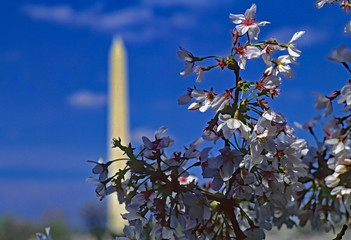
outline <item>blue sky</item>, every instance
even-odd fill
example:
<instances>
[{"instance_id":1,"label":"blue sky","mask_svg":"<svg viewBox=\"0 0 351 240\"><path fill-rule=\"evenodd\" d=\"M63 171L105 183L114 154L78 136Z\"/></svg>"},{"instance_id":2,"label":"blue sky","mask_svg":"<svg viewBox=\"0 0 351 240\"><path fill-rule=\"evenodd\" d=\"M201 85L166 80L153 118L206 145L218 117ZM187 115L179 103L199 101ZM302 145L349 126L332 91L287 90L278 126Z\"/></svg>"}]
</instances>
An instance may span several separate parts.
<instances>
[{"instance_id":1,"label":"blue sky","mask_svg":"<svg viewBox=\"0 0 351 240\"><path fill-rule=\"evenodd\" d=\"M177 98L194 85L196 76L192 75L184 78L178 75L184 64L176 58L179 44L197 55L226 55L230 50L230 30L235 26L228 20L229 13L243 13L255 1L221 0L191 0L89 1L28 1L4 1L0 10L0 73L0 100L1 104L0 135L0 214L14 214L38 220L50 208L63 209L71 220L79 219L79 209L87 201L98 201L94 192L94 187L85 182L85 178L91 175L91 166L85 160L96 160L107 153L107 109L106 102L108 71L108 52L114 35L123 37L128 52L130 112L130 129L133 142L139 137L145 134L150 136L159 126L166 125L178 148L187 145L199 136L213 113L187 112L186 107L177 105ZM342 43L351 47L349 36L343 34L343 27L349 19L337 6L326 6L320 10L314 9L314 1L291 1L257 0L257 20L272 22L261 29L260 40L275 37L282 42L289 41L295 32L305 29L306 33L296 44L303 52L294 68L297 76L291 80L283 79L282 94L273 104L274 108L286 115L289 121L305 122L314 116L312 90L327 94L343 85L349 77L342 67L327 60L325 56ZM213 86L219 91L231 87L232 73L215 69L204 76L206 80L197 87L207 89ZM243 76L245 80L257 81L265 67L262 59L249 61Z\"/></svg>"}]
</instances>

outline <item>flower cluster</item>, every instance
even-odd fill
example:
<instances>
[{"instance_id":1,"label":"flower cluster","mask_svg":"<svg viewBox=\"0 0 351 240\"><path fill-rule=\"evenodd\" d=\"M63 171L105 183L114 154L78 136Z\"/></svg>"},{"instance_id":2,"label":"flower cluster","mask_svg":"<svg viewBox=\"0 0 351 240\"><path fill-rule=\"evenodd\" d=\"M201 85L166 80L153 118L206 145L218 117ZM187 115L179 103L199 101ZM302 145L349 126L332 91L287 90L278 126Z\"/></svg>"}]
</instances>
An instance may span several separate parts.
<instances>
[{"instance_id":1,"label":"flower cluster","mask_svg":"<svg viewBox=\"0 0 351 240\"><path fill-rule=\"evenodd\" d=\"M335 90L328 97L318 93L315 105L316 110L325 110L322 114L317 116L311 121L302 126L311 133L317 141L314 158L310 165L310 169L313 174L307 182L311 182L310 190L321 199L325 199L325 206L329 207L328 211L322 208L314 210L314 215L323 213L324 217L323 222L326 229L330 228L330 221L337 219L339 222L342 216L348 216L351 212L350 206L351 202L351 145L351 137L350 133L351 125L351 117L350 113L351 109L351 86L349 82L339 90ZM329 59L343 64L346 69L350 71L348 64L351 54L351 50L347 49L345 45L342 45L333 51ZM315 133L315 128L317 121L328 120L321 126L324 133L323 139L319 140ZM338 107L345 116L338 116L332 115L334 107ZM321 219L315 217L314 225L317 229L321 223ZM338 105L333 107L333 102Z\"/></svg>"},{"instance_id":2,"label":"flower cluster","mask_svg":"<svg viewBox=\"0 0 351 240\"><path fill-rule=\"evenodd\" d=\"M208 122L201 136L182 151L170 153L168 148L175 143L169 136L165 136L167 128L163 127L156 131L154 139L143 137L142 151L136 153L131 144L123 146L120 139L113 139L113 148L119 148L126 156L126 165L116 173L109 174L109 166L118 159L105 163L101 160L91 162L95 164L93 171L98 177L89 179L97 183L96 193L102 198L113 192L117 192L119 203L125 203L128 212L122 216L130 222L124 229L125 237L118 237L117 240L134 239L146 239L146 229L151 229L150 234L155 239L217 239L258 240L265 239L265 230L270 230L274 226L279 228L284 224L290 228L298 224L303 226L309 221L313 228L319 229L322 225L328 232L338 222L343 219L347 220L350 213L351 193L351 114L341 117L333 117L323 128L326 135L323 141L317 141L317 147L313 147L295 135L294 130L288 123L283 114L274 111L265 98L275 99L280 93L279 89L283 78L294 78L292 66L302 54L296 46L296 41L303 35L305 31L296 32L288 43L282 43L273 38L259 41L260 28L270 22L256 20L256 5L254 4L243 14L230 14L229 18L235 25L232 34L232 44L229 56L210 56L200 57L181 47L177 56L186 63L180 74L184 76L196 73L196 83L201 83L204 79L206 72L216 68L233 72L235 81L233 85L220 92L209 89L190 88L178 100L179 105L188 105L189 110L202 112L213 110L214 115ZM299 126L306 129L317 138L313 130L317 122L330 116L334 110L332 102L338 98L338 103L344 105L343 111L347 113L351 110L351 83L327 96L316 93L317 100L314 108L325 111L303 126ZM241 72L247 67L249 59L262 58L265 69L259 79L243 80ZM341 63L350 71L347 64L351 58L351 52L343 45L331 53L330 59ZM213 146L200 149L201 144L206 141ZM331 1L317 1L319 7ZM202 62L213 60L212 64L206 65Z\"/></svg>"},{"instance_id":3,"label":"flower cluster","mask_svg":"<svg viewBox=\"0 0 351 240\"><path fill-rule=\"evenodd\" d=\"M338 223L344 218L347 223L349 221L351 198L351 137L350 133L351 127L351 117L350 113L351 107L351 87L350 82L339 90L335 90L328 96L319 93L315 93L316 97L315 108L324 112L303 125L297 124L296 125L307 130L312 134L316 141L316 147L310 147L310 153L305 162L309 165L309 175L305 178L303 182L307 188L302 195L306 201L301 202L300 225L305 225L309 220L313 228L319 229L322 225L327 232L333 227L332 223ZM336 49L335 48L327 59L341 63L349 71L351 70L346 62L350 62L351 52L344 44ZM323 140L318 139L316 132L316 124L321 120L325 120L322 125L323 135ZM344 116L338 116L332 115L335 110L334 108L340 109Z\"/></svg>"}]
</instances>

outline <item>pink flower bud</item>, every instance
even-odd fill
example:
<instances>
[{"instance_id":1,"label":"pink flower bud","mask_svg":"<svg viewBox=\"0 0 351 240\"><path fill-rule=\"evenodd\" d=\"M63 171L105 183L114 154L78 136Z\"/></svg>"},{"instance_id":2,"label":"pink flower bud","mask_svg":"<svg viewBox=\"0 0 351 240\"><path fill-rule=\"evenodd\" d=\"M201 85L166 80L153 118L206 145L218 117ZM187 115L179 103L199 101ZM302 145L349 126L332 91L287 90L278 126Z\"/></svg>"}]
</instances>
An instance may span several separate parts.
<instances>
[{"instance_id":1,"label":"pink flower bud","mask_svg":"<svg viewBox=\"0 0 351 240\"><path fill-rule=\"evenodd\" d=\"M345 165L337 165L335 169L335 172L339 174L343 174L343 173L347 172L347 169Z\"/></svg>"},{"instance_id":2,"label":"pink flower bud","mask_svg":"<svg viewBox=\"0 0 351 240\"><path fill-rule=\"evenodd\" d=\"M340 180L338 177L340 175L336 173L333 173L333 174L326 177L325 180L326 186L330 188L334 188L335 187L339 184Z\"/></svg>"},{"instance_id":3,"label":"pink flower bud","mask_svg":"<svg viewBox=\"0 0 351 240\"><path fill-rule=\"evenodd\" d=\"M345 165L351 165L351 159L346 158L342 160L341 163Z\"/></svg>"},{"instance_id":4,"label":"pink flower bud","mask_svg":"<svg viewBox=\"0 0 351 240\"><path fill-rule=\"evenodd\" d=\"M200 108L201 106L199 103L195 102L191 104L188 108L188 110L196 110Z\"/></svg>"}]
</instances>

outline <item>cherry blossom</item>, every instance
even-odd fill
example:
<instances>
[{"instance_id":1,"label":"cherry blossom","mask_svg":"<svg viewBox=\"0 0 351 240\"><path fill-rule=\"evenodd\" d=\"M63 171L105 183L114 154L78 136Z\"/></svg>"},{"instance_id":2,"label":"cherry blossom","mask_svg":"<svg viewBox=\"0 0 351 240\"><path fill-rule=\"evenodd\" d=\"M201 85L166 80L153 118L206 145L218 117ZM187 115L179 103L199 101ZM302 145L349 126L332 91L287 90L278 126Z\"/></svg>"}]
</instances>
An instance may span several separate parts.
<instances>
[{"instance_id":1,"label":"cherry blossom","mask_svg":"<svg viewBox=\"0 0 351 240\"><path fill-rule=\"evenodd\" d=\"M327 187L331 188L335 187L339 184L340 180L338 177L339 177L339 174L335 173L332 173L334 174L328 176L325 178L325 182Z\"/></svg>"},{"instance_id":2,"label":"cherry blossom","mask_svg":"<svg viewBox=\"0 0 351 240\"><path fill-rule=\"evenodd\" d=\"M351 62L351 50L346 47L346 45L342 44L337 48L333 50L330 56L328 56L328 59L332 61L343 63L344 62Z\"/></svg>"},{"instance_id":3,"label":"cherry blossom","mask_svg":"<svg viewBox=\"0 0 351 240\"><path fill-rule=\"evenodd\" d=\"M97 162L95 161L88 160L88 162L94 163L96 164L94 168L93 166L92 172L95 174L99 174L99 180L103 181L104 180L108 177L108 169L109 165L113 162L108 162L105 164L103 163L103 159L100 157Z\"/></svg>"},{"instance_id":4,"label":"cherry blossom","mask_svg":"<svg viewBox=\"0 0 351 240\"><path fill-rule=\"evenodd\" d=\"M117 189L112 185L107 185L107 184L109 181L109 179L104 180L106 181L100 181L99 179L91 178L91 177L86 179L87 182L94 182L96 183L96 187L95 192L100 198L100 201L106 197L107 196L117 191Z\"/></svg>"},{"instance_id":5,"label":"cherry blossom","mask_svg":"<svg viewBox=\"0 0 351 240\"><path fill-rule=\"evenodd\" d=\"M287 45L288 47L287 49L290 56L295 57L299 57L301 55L301 51L297 49L293 43L295 41L301 37L305 32L306 31L298 31L300 32L296 32L293 36L291 40L289 41Z\"/></svg>"},{"instance_id":6,"label":"cherry blossom","mask_svg":"<svg viewBox=\"0 0 351 240\"><path fill-rule=\"evenodd\" d=\"M256 22L256 5L254 4L253 3L249 10L248 8L246 11L244 15L243 14L239 14L235 15L236 14L230 14L230 19L233 23L238 24L239 24L236 28L238 32L238 34L242 36L243 35L247 33L248 33L249 37L255 40L257 40L260 31L259 26L264 26L270 22L263 21L261 22Z\"/></svg>"},{"instance_id":7,"label":"cherry blossom","mask_svg":"<svg viewBox=\"0 0 351 240\"><path fill-rule=\"evenodd\" d=\"M258 58L261 54L261 50L256 47L250 46L245 46L239 45L236 49L236 53L239 55L238 64L241 69L245 69L246 61L246 59Z\"/></svg>"},{"instance_id":8,"label":"cherry blossom","mask_svg":"<svg viewBox=\"0 0 351 240\"><path fill-rule=\"evenodd\" d=\"M211 106L215 112L221 111L229 102L232 98L233 100L232 91L233 90L226 90L225 93L217 95L216 95L211 104Z\"/></svg>"},{"instance_id":9,"label":"cherry blossom","mask_svg":"<svg viewBox=\"0 0 351 240\"><path fill-rule=\"evenodd\" d=\"M194 181L196 182L197 181L197 177L193 176L188 176L186 177L180 176L178 179L180 185L186 185Z\"/></svg>"},{"instance_id":10,"label":"cherry blossom","mask_svg":"<svg viewBox=\"0 0 351 240\"><path fill-rule=\"evenodd\" d=\"M338 101L336 102L341 103L345 102L347 106L351 105L351 86L350 84L346 84L348 85L343 86L340 91L341 96L338 100Z\"/></svg>"},{"instance_id":11,"label":"cherry blossom","mask_svg":"<svg viewBox=\"0 0 351 240\"><path fill-rule=\"evenodd\" d=\"M270 230L275 226L279 228L284 224L290 229L298 223L303 227L308 221L313 229L323 228L327 231L333 228L333 224L346 220L351 213L351 181L349 177L351 170L351 88L349 83L329 96L316 94L315 108L324 112L303 125L295 124L311 134L315 142L311 144L298 137L283 114L274 111L264 97L276 98L280 93L279 88L282 83L281 75L291 79L294 75L291 64L296 64L297 58L301 56L301 51L296 48L295 43L305 32L296 32L288 43L281 43L274 38L250 42L258 39L260 28L269 22L256 22L256 5L254 4L243 14L230 14L230 18L237 26L233 32L230 53L226 56L195 57L192 53L181 47L177 56L187 64L180 75L187 75L192 72L196 62L211 58L213 64L206 67L196 66L194 71L198 76L195 82L203 82L203 71L209 71L214 68L232 72L233 78L224 93L215 94L213 88L205 89L190 88L177 100L180 105L190 104L187 109L204 112L211 108L214 110L201 136L188 145L181 151L171 151L170 147L175 142L169 137L163 137L168 127L162 127L156 131L154 141L144 136L141 148L122 145L121 140L114 140L114 147L118 147L125 155L127 165L109 178L107 175L114 160L105 163L101 160L94 162L93 173L99 176L87 180L96 183L96 192L102 199L113 192L117 192L119 202L125 204L128 212L122 215L130 224L124 228L125 237L119 237L118 240L135 239L145 239L145 228L151 228L150 236L154 239L238 239L265 239L265 230ZM262 77L258 79L243 80L246 61L261 56L268 67L264 72ZM340 62L351 72L346 63L351 61L351 52L344 44L333 51L329 59ZM287 55L280 56L276 59L272 53L274 50L287 51ZM342 109L340 115L333 115L334 111L332 101ZM335 1L319 0L315 3L319 7ZM317 124L321 121L323 132L318 130ZM201 149L204 140L206 145Z\"/></svg>"},{"instance_id":12,"label":"cherry blossom","mask_svg":"<svg viewBox=\"0 0 351 240\"><path fill-rule=\"evenodd\" d=\"M204 68L200 66L196 66L194 71L198 76L196 80L197 83L199 83L203 81L203 76Z\"/></svg>"},{"instance_id":13,"label":"cherry blossom","mask_svg":"<svg viewBox=\"0 0 351 240\"><path fill-rule=\"evenodd\" d=\"M282 50L283 48L279 46L276 40L277 39L270 39L264 46L263 44L263 48L261 52L262 56L262 58L266 64L266 65L270 66L271 64L271 53L272 53L276 50Z\"/></svg>"},{"instance_id":14,"label":"cherry blossom","mask_svg":"<svg viewBox=\"0 0 351 240\"><path fill-rule=\"evenodd\" d=\"M156 140L152 141L148 138L144 136L142 138L145 148L144 152L144 156L150 158L154 158L156 154L161 154L163 153L163 149L172 146L174 142L170 137L161 137L168 129L168 128L163 126L158 129L155 133L155 139Z\"/></svg>"},{"instance_id":15,"label":"cherry blossom","mask_svg":"<svg viewBox=\"0 0 351 240\"><path fill-rule=\"evenodd\" d=\"M181 60L185 61L186 65L184 69L181 71L180 75L181 75L185 76L190 74L191 73L194 66L195 62L197 59L197 58L193 56L194 55L182 47L178 47L180 48L180 51L177 52L178 56Z\"/></svg>"},{"instance_id":16,"label":"cherry blossom","mask_svg":"<svg viewBox=\"0 0 351 240\"><path fill-rule=\"evenodd\" d=\"M333 109L333 107L330 98L327 97L323 95L316 92L312 93L317 97L314 107L318 110L325 109L325 111L322 115L322 117L326 117L332 113Z\"/></svg>"},{"instance_id":17,"label":"cherry blossom","mask_svg":"<svg viewBox=\"0 0 351 240\"><path fill-rule=\"evenodd\" d=\"M182 95L178 98L178 104L180 105L184 105L189 103L192 99L191 94L193 90L193 89L190 88L186 91L188 92Z\"/></svg>"},{"instance_id":18,"label":"cherry blossom","mask_svg":"<svg viewBox=\"0 0 351 240\"><path fill-rule=\"evenodd\" d=\"M141 224L137 224L140 222L135 222L137 223L133 226L134 225L126 225L123 230L123 234L124 233L126 237L116 237L116 239L114 240L133 240L142 239L142 229L143 231Z\"/></svg>"},{"instance_id":19,"label":"cherry blossom","mask_svg":"<svg viewBox=\"0 0 351 240\"><path fill-rule=\"evenodd\" d=\"M198 101L199 106L195 108L200 110L198 111L204 112L208 110L211 106L214 101L216 95L213 91L212 89L209 91L197 89L195 89L191 94L192 98L193 98L197 101ZM192 107L191 109L193 109Z\"/></svg>"},{"instance_id":20,"label":"cherry blossom","mask_svg":"<svg viewBox=\"0 0 351 240\"><path fill-rule=\"evenodd\" d=\"M219 117L219 121L221 122L218 126L217 131L218 131L222 130L223 134L223 136L227 139L231 138L231 137L236 129L240 130L240 132L243 138L247 139L251 130L251 128L249 127L240 120L235 118L229 114L220 114Z\"/></svg>"},{"instance_id":21,"label":"cherry blossom","mask_svg":"<svg viewBox=\"0 0 351 240\"><path fill-rule=\"evenodd\" d=\"M288 55L284 55L279 57L276 63L275 69L280 73L287 78L293 78L295 75L293 71L289 65L290 63L294 63L294 60Z\"/></svg>"}]
</instances>

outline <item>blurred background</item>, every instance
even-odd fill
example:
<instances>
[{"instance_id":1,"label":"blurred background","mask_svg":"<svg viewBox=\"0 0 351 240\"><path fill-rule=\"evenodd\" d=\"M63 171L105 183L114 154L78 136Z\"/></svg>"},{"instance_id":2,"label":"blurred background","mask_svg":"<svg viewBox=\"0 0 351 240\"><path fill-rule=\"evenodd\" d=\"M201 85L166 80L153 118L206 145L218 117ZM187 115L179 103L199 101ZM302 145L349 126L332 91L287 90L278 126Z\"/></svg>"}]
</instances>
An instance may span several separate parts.
<instances>
[{"instance_id":1,"label":"blurred background","mask_svg":"<svg viewBox=\"0 0 351 240\"><path fill-rule=\"evenodd\" d=\"M176 141L175 148L180 150L201 135L206 123L214 114L210 111L204 113L188 111L186 106L177 106L177 98L195 84L196 75L181 77L179 73L185 64L176 58L179 45L199 56L217 55L225 56L231 52L231 30L235 26L228 20L229 13L243 14L255 1L223 0L147 0L131 1L111 0L99 1L81 0L71 1L18 0L1 2L0 17L0 108L0 240L27 239L50 224L55 239L74 239L77 233L84 234L90 231L94 236L99 236L106 223L105 201L100 203L94 192L94 185L86 183L85 179L91 175L92 164L86 162L105 158L110 141L107 137L108 54L114 36L123 38L128 55L130 130L131 140L135 146L139 146L141 135L151 136L162 125L169 126L169 133ZM295 121L303 123L314 117L312 90L327 94L347 83L349 75L343 67L326 59L331 50L343 43L351 47L350 36L343 33L343 28L350 18L336 6L326 6L318 11L314 6L314 1L303 1L289 0L283 1L266 0L257 2L257 20L272 22L261 29L259 41L274 37L281 42L288 42L296 31L305 30L306 34L297 41L297 48L303 51L294 69L297 76L291 80L283 79L280 98L272 102L273 109L284 114L291 124ZM204 83L197 84L197 88L208 89L212 86L217 93L232 87L233 77L231 72L215 69L205 74ZM257 81L266 67L261 59L249 60L243 75L244 80ZM296 130L299 136L306 137L304 131ZM90 239L86 235L81 239Z\"/></svg>"}]
</instances>

